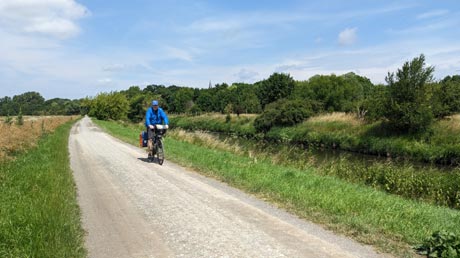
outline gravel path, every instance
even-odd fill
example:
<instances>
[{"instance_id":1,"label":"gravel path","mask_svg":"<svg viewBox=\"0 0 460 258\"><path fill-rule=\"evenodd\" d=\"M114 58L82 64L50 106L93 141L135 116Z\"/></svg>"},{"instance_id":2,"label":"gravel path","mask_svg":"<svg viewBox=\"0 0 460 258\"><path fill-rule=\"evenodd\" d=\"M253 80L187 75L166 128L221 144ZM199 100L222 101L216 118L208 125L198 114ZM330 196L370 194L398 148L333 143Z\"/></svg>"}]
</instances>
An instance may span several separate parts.
<instances>
[{"instance_id":1,"label":"gravel path","mask_svg":"<svg viewBox=\"0 0 460 258\"><path fill-rule=\"evenodd\" d=\"M163 166L146 162L146 151L122 142L104 133L86 117L72 128L69 144L71 163L78 190L78 198L82 213L83 228L87 231L86 246L89 251L89 257L277 257L381 257L370 248L329 232L316 225L299 219L266 203L216 181L187 170L166 160Z\"/></svg>"}]
</instances>

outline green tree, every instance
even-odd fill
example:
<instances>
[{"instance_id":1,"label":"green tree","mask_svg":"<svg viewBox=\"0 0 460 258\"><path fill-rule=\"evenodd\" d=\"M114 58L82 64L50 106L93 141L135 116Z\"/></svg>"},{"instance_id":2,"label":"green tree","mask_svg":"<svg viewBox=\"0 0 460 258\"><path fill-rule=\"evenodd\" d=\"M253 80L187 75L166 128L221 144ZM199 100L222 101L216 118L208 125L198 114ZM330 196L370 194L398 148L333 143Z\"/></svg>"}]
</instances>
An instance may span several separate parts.
<instances>
[{"instance_id":1,"label":"green tree","mask_svg":"<svg viewBox=\"0 0 460 258\"><path fill-rule=\"evenodd\" d=\"M7 96L4 96L6 97L0 99L0 116L12 115L17 114L14 111L13 103L11 98Z\"/></svg>"},{"instance_id":2,"label":"green tree","mask_svg":"<svg viewBox=\"0 0 460 258\"><path fill-rule=\"evenodd\" d=\"M37 92L27 92L22 94L14 96L13 99L13 106L14 106L16 111L17 111L21 108L24 115L39 115L42 110L43 110L43 106L45 102L44 98Z\"/></svg>"},{"instance_id":3,"label":"green tree","mask_svg":"<svg viewBox=\"0 0 460 258\"><path fill-rule=\"evenodd\" d=\"M388 101L389 87L380 84L373 87L369 96L363 101L362 105L363 111L364 109L365 114L364 118L369 121L375 121L380 119L384 117L386 112L386 106Z\"/></svg>"},{"instance_id":4,"label":"green tree","mask_svg":"<svg viewBox=\"0 0 460 258\"><path fill-rule=\"evenodd\" d=\"M118 92L112 92L110 93L100 93L91 101L89 115L94 116L98 119L103 120L107 120L111 119L114 120L118 120L126 118L129 108L129 104L127 100L125 95Z\"/></svg>"},{"instance_id":5,"label":"green tree","mask_svg":"<svg viewBox=\"0 0 460 258\"><path fill-rule=\"evenodd\" d=\"M129 100L142 94L142 92L139 87L140 86L132 86L127 89L129 90L120 91L120 93L124 94L128 100Z\"/></svg>"},{"instance_id":6,"label":"green tree","mask_svg":"<svg viewBox=\"0 0 460 258\"><path fill-rule=\"evenodd\" d=\"M280 99L288 97L292 92L295 86L295 82L292 77L288 74L278 73L274 73L267 79L262 81L258 84L258 88L257 93L262 108L265 109L266 105Z\"/></svg>"},{"instance_id":7,"label":"green tree","mask_svg":"<svg viewBox=\"0 0 460 258\"><path fill-rule=\"evenodd\" d=\"M209 89L205 89L201 90L196 102L196 104L199 108L202 111L206 112L210 112L215 111L214 108L215 97L214 96L210 91Z\"/></svg>"},{"instance_id":8,"label":"green tree","mask_svg":"<svg viewBox=\"0 0 460 258\"><path fill-rule=\"evenodd\" d=\"M80 114L83 115L88 115L90 113L91 109L91 107L93 99L89 97L85 97L85 98L79 100L80 104Z\"/></svg>"},{"instance_id":9,"label":"green tree","mask_svg":"<svg viewBox=\"0 0 460 258\"><path fill-rule=\"evenodd\" d=\"M63 113L65 115L78 115L80 112L80 101L78 100L70 100L66 102L65 101Z\"/></svg>"},{"instance_id":10,"label":"green tree","mask_svg":"<svg viewBox=\"0 0 460 258\"><path fill-rule=\"evenodd\" d=\"M171 110L172 112L183 113L187 112L193 105L194 90L191 88L187 88L183 87L185 88L181 88L175 92L174 97L172 102L172 106Z\"/></svg>"},{"instance_id":11,"label":"green tree","mask_svg":"<svg viewBox=\"0 0 460 258\"><path fill-rule=\"evenodd\" d=\"M374 87L372 83L368 78L357 75L352 72L345 74L340 76L343 90L343 95L341 96L343 99L342 106L340 107L340 111L350 112L351 111L357 111L359 113L365 99L369 98L371 94Z\"/></svg>"},{"instance_id":12,"label":"green tree","mask_svg":"<svg viewBox=\"0 0 460 258\"><path fill-rule=\"evenodd\" d=\"M289 97L290 99L303 101L307 102L311 105L313 113L320 113L324 111L324 105L322 101L317 99L316 95L312 86L309 81L296 81L294 89L292 93Z\"/></svg>"},{"instance_id":13,"label":"green tree","mask_svg":"<svg viewBox=\"0 0 460 258\"><path fill-rule=\"evenodd\" d=\"M233 112L238 115L242 113L260 113L261 109L259 101L257 96L256 91L254 86L250 84L238 83L234 83L229 89L229 100L233 107Z\"/></svg>"},{"instance_id":14,"label":"green tree","mask_svg":"<svg viewBox=\"0 0 460 258\"><path fill-rule=\"evenodd\" d=\"M433 120L433 116L429 101L427 94L427 84L433 80L434 67L425 67L425 57L423 54L409 62L405 62L400 70L399 68L396 73L389 73L386 78L389 88L389 97L386 108L385 116L389 121L392 128L405 133L423 132L428 129Z\"/></svg>"},{"instance_id":15,"label":"green tree","mask_svg":"<svg viewBox=\"0 0 460 258\"><path fill-rule=\"evenodd\" d=\"M305 101L297 100L280 99L266 106L265 110L255 119L254 124L256 131L261 132L268 132L272 127L277 126L291 126L302 122L306 119L312 115L311 105Z\"/></svg>"},{"instance_id":16,"label":"green tree","mask_svg":"<svg viewBox=\"0 0 460 258\"><path fill-rule=\"evenodd\" d=\"M446 77L438 83L430 84L431 94L431 102L433 113L435 117L440 118L454 114L460 112L460 77L458 74L453 76L448 76Z\"/></svg>"},{"instance_id":17,"label":"green tree","mask_svg":"<svg viewBox=\"0 0 460 258\"><path fill-rule=\"evenodd\" d=\"M331 75L316 75L312 77L307 81L296 83L292 96L289 98L300 99L311 102L314 112L320 112L323 110L330 112L337 111L354 112L362 108L364 100L369 97L372 91L373 85L369 79L350 72L341 76Z\"/></svg>"},{"instance_id":18,"label":"green tree","mask_svg":"<svg viewBox=\"0 0 460 258\"><path fill-rule=\"evenodd\" d=\"M54 99L46 100L43 106L43 109L45 114L54 115L75 115L80 113L80 101L78 100L74 100L58 98L52 98Z\"/></svg>"},{"instance_id":19,"label":"green tree","mask_svg":"<svg viewBox=\"0 0 460 258\"><path fill-rule=\"evenodd\" d=\"M149 92L150 93L142 94L138 95L129 100L129 107L130 107L129 111L127 115L129 119L133 122L139 122L143 120L145 116L147 110L151 105L151 101L155 99L159 101L161 106L163 101L160 96L156 96Z\"/></svg>"}]
</instances>

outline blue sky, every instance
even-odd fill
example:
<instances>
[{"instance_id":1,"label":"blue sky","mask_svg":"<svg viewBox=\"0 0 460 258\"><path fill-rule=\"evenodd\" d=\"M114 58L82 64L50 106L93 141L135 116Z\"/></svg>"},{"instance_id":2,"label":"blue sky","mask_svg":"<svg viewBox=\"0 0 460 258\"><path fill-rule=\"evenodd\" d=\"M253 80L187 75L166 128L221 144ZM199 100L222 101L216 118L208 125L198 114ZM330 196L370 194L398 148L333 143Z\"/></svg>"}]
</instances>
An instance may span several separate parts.
<instances>
[{"instance_id":1,"label":"blue sky","mask_svg":"<svg viewBox=\"0 0 460 258\"><path fill-rule=\"evenodd\" d=\"M29 91L38 91L47 99L55 97L76 98L95 95L99 92L126 89L132 85L144 86L150 84L176 85L202 88L211 83L253 82L266 78L274 72L290 73L296 80L305 80L316 74L342 74L350 71L369 78L375 83L383 83L387 73L401 67L402 63L424 53L428 64L436 67L435 78L440 79L447 75L460 74L460 1L454 1L297 1L293 0L277 1L203 1L197 0L149 1L145 0L119 1L85 0L0 0L0 96L10 96Z\"/></svg>"}]
</instances>

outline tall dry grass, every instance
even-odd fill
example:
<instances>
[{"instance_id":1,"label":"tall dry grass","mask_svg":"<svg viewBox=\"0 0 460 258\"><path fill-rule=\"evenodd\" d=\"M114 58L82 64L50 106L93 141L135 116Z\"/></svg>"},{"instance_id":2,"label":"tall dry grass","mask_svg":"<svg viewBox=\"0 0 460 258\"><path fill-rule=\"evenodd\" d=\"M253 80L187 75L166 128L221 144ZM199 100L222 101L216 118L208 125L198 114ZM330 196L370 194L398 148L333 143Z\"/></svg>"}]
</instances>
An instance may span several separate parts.
<instances>
[{"instance_id":1,"label":"tall dry grass","mask_svg":"<svg viewBox=\"0 0 460 258\"><path fill-rule=\"evenodd\" d=\"M363 124L363 121L357 118L355 114L340 112L332 112L334 113L329 113L316 116L309 118L308 121L313 123L318 122L342 122L350 124L356 126Z\"/></svg>"},{"instance_id":2,"label":"tall dry grass","mask_svg":"<svg viewBox=\"0 0 460 258\"><path fill-rule=\"evenodd\" d=\"M234 153L239 154L243 153L243 150L238 146L230 143L226 140L221 141L218 137L208 133L200 131L190 132L180 129L175 129L168 132L173 138L188 142L194 144L198 144L207 147L211 149L216 149L225 151L229 151Z\"/></svg>"},{"instance_id":3,"label":"tall dry grass","mask_svg":"<svg viewBox=\"0 0 460 258\"><path fill-rule=\"evenodd\" d=\"M76 119L78 116L38 116L34 117L25 117L23 125L16 125L16 118L14 118L11 124L6 124L3 118L0 124L0 161L10 159L12 159L15 153L20 153L35 146L42 135L53 132L56 128L66 122Z\"/></svg>"}]
</instances>

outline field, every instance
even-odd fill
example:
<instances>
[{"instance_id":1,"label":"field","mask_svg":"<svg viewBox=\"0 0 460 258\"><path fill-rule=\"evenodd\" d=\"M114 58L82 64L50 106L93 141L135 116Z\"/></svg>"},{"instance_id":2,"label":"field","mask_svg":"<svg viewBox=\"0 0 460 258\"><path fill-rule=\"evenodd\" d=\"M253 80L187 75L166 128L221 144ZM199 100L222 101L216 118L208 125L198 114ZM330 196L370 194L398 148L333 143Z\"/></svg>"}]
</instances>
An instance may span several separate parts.
<instances>
[{"instance_id":1,"label":"field","mask_svg":"<svg viewBox=\"0 0 460 258\"><path fill-rule=\"evenodd\" d=\"M45 116L41 117L39 116L33 117L35 116L28 117L24 117L22 126L17 124L17 118L12 119L11 123L5 123L6 117L0 117L0 161L13 159L16 154L21 153L35 146L42 135L51 133L59 126L71 120L75 120L78 116Z\"/></svg>"}]
</instances>

